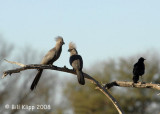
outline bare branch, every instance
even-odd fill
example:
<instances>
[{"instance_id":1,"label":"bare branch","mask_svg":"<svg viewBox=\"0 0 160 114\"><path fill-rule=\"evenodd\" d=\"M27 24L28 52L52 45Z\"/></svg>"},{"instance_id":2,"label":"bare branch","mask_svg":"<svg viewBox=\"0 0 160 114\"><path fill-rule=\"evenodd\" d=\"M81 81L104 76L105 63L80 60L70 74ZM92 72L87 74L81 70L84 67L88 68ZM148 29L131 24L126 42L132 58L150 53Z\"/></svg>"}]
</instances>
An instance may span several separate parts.
<instances>
[{"instance_id":1,"label":"bare branch","mask_svg":"<svg viewBox=\"0 0 160 114\"><path fill-rule=\"evenodd\" d=\"M140 83L142 82L136 83L131 82L119 81L113 81L113 82L105 84L105 88L109 89L115 86L124 87L129 87L142 88L150 88L158 90L160 90L160 84L145 83Z\"/></svg>"},{"instance_id":2,"label":"bare branch","mask_svg":"<svg viewBox=\"0 0 160 114\"><path fill-rule=\"evenodd\" d=\"M24 67L14 69L5 71L3 72L3 76L1 77L4 77L8 75L11 75L13 73L19 73L21 71L31 69L47 69L60 71L73 74L76 74L74 70L70 69L69 70L66 66L62 67L59 67L51 65L45 65L35 64L25 65L23 66L23 64L15 62L8 61L10 62L8 63L15 64L21 66L21 65ZM91 83L97 84L96 85L101 92L105 94L105 96L107 96L111 101L114 105L119 113L119 114L123 114L123 111L118 103L114 97L109 93L107 89L104 89L106 88L102 86L97 80L85 73L83 73L85 78L86 78L91 81Z\"/></svg>"},{"instance_id":3,"label":"bare branch","mask_svg":"<svg viewBox=\"0 0 160 114\"><path fill-rule=\"evenodd\" d=\"M29 64L31 65L26 65L23 67L10 70L4 71L3 73L3 77L8 76L6 75L11 75L13 73L20 73L18 72L26 70L31 69L47 69L61 71L69 73L75 74L75 72L73 70L69 69L64 66L65 67L59 67L51 65L47 65L35 64Z\"/></svg>"},{"instance_id":4,"label":"bare branch","mask_svg":"<svg viewBox=\"0 0 160 114\"><path fill-rule=\"evenodd\" d=\"M94 85L95 83L98 88L95 89L99 89L104 95L105 93L105 97L106 96L110 99L108 100L112 100L111 101L114 105L119 113L119 114L123 114L123 111L120 106L116 100L110 93L107 89L104 88L106 87L104 87L96 80L92 77L87 74L84 73L85 78L89 79L91 82L94 82Z\"/></svg>"}]
</instances>

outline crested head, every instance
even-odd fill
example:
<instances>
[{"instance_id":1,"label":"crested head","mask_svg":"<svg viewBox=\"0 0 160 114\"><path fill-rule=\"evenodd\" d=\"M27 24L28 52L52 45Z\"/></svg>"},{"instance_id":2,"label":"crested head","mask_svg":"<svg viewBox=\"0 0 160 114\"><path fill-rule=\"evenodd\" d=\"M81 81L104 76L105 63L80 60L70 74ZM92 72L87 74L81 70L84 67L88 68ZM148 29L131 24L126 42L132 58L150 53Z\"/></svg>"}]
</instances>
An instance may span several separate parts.
<instances>
[{"instance_id":1,"label":"crested head","mask_svg":"<svg viewBox=\"0 0 160 114\"><path fill-rule=\"evenodd\" d=\"M63 40L63 37L59 36L58 35L55 39L57 43L60 43L61 45L65 44Z\"/></svg>"},{"instance_id":2,"label":"crested head","mask_svg":"<svg viewBox=\"0 0 160 114\"><path fill-rule=\"evenodd\" d=\"M63 37L59 36L58 35L55 39L56 43L58 41L63 41Z\"/></svg>"},{"instance_id":3,"label":"crested head","mask_svg":"<svg viewBox=\"0 0 160 114\"><path fill-rule=\"evenodd\" d=\"M76 49L76 45L72 42L70 42L69 44L69 48L68 51L72 54L70 55L74 55L78 54L77 50Z\"/></svg>"},{"instance_id":4,"label":"crested head","mask_svg":"<svg viewBox=\"0 0 160 114\"><path fill-rule=\"evenodd\" d=\"M69 44L69 49L76 49L76 47L75 43L71 42Z\"/></svg>"}]
</instances>

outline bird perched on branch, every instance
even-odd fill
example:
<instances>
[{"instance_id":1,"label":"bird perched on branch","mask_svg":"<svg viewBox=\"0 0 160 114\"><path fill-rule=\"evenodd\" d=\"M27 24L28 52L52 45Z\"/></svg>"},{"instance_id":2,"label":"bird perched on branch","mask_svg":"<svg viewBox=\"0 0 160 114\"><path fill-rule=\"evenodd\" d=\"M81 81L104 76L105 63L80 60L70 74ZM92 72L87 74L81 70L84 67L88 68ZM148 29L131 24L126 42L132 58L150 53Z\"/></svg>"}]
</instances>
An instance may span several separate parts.
<instances>
[{"instance_id":1,"label":"bird perched on branch","mask_svg":"<svg viewBox=\"0 0 160 114\"><path fill-rule=\"evenodd\" d=\"M83 61L81 56L79 55L78 54L77 49L76 51L76 47L74 43L70 42L68 51L70 52L70 59L69 60L70 64L76 72L79 84L84 85L85 83L85 81L84 76L82 71L83 65Z\"/></svg>"},{"instance_id":2,"label":"bird perched on branch","mask_svg":"<svg viewBox=\"0 0 160 114\"><path fill-rule=\"evenodd\" d=\"M53 48L49 51L48 52L44 57L41 62L40 64L47 65L52 65L60 56L62 49L62 45L64 45L65 44L62 37L60 36L59 36L55 38L56 42L56 44L54 48ZM32 83L31 87L29 88L32 90L36 87L41 76L43 71L43 69L39 69L37 74L33 82Z\"/></svg>"},{"instance_id":3,"label":"bird perched on branch","mask_svg":"<svg viewBox=\"0 0 160 114\"><path fill-rule=\"evenodd\" d=\"M142 77L143 73L144 75L145 69L144 60L145 60L142 56L138 61L138 62L134 64L133 73L133 82L136 83L138 82L139 78L140 75L142 80ZM142 81L143 83L143 80Z\"/></svg>"}]
</instances>

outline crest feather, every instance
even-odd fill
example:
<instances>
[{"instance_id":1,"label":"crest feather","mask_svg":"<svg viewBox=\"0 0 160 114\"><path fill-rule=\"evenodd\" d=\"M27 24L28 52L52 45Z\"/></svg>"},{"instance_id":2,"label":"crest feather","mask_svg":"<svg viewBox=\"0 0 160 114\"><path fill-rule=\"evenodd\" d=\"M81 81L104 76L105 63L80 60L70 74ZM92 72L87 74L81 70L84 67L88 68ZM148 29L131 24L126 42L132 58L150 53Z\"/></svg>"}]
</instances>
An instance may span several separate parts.
<instances>
[{"instance_id":1,"label":"crest feather","mask_svg":"<svg viewBox=\"0 0 160 114\"><path fill-rule=\"evenodd\" d=\"M58 41L63 41L63 37L59 36L58 35L55 39L56 43Z\"/></svg>"},{"instance_id":2,"label":"crest feather","mask_svg":"<svg viewBox=\"0 0 160 114\"><path fill-rule=\"evenodd\" d=\"M71 42L69 44L69 49L74 49L75 48L76 50L76 46L75 43Z\"/></svg>"}]
</instances>

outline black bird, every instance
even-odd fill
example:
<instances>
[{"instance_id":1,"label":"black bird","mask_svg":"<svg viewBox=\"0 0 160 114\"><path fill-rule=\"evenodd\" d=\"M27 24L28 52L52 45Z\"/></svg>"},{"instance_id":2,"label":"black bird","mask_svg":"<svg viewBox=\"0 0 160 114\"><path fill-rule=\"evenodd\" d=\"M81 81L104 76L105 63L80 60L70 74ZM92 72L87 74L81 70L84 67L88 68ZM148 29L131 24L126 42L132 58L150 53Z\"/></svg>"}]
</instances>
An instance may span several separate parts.
<instances>
[{"instance_id":1,"label":"black bird","mask_svg":"<svg viewBox=\"0 0 160 114\"><path fill-rule=\"evenodd\" d=\"M136 83L138 82L139 78L139 76L141 76L141 80L142 78L143 73L144 75L145 69L144 60L145 60L142 56L138 61L138 62L134 64L133 73L133 82ZM144 80L142 80L142 81L143 81Z\"/></svg>"},{"instance_id":2,"label":"black bird","mask_svg":"<svg viewBox=\"0 0 160 114\"><path fill-rule=\"evenodd\" d=\"M85 83L85 81L84 76L82 71L83 65L83 61L81 56L79 55L78 54L77 49L76 51L76 47L74 43L70 42L69 46L69 50L68 50L70 53L70 59L69 60L70 64L76 72L79 84L84 85Z\"/></svg>"}]
</instances>

